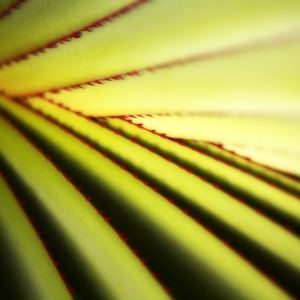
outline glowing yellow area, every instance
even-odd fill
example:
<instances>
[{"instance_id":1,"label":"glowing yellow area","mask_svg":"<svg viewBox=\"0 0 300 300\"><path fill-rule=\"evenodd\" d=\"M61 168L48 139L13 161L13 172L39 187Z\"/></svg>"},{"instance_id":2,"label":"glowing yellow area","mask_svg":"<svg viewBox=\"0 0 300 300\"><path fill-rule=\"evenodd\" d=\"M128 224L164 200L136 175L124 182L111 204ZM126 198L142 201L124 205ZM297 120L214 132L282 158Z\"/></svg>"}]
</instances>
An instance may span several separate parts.
<instances>
[{"instance_id":1,"label":"glowing yellow area","mask_svg":"<svg viewBox=\"0 0 300 300\"><path fill-rule=\"evenodd\" d=\"M1 245L6 245L5 249L11 251L8 253L1 251L2 258L3 260L3 253L10 256L4 256L4 258L11 260L10 264L14 265L14 270L9 272L15 272L17 280L15 288L20 289L23 294L24 298L31 299L46 299L50 300L55 299L72 299L58 271L54 265L49 255L43 245L31 223L7 185L0 175L0 192L1 196L0 207L0 231ZM7 128L0 117L0 124L1 132ZM1 144L1 153L6 146L5 142ZM4 132L0 140L3 142Z\"/></svg>"},{"instance_id":2,"label":"glowing yellow area","mask_svg":"<svg viewBox=\"0 0 300 300\"><path fill-rule=\"evenodd\" d=\"M210 156L214 157L228 163L249 173L264 179L278 186L288 190L297 195L300 195L300 189L299 182L294 180L271 169L267 168L262 165L256 164L241 156L236 155L216 146L203 141L198 141L182 140L186 146L190 147L195 150L203 152Z\"/></svg>"},{"instance_id":3,"label":"glowing yellow area","mask_svg":"<svg viewBox=\"0 0 300 300\"><path fill-rule=\"evenodd\" d=\"M174 115L169 116L141 117L129 118L134 124L143 124L143 127L157 132L166 134L168 137L177 138L208 141L228 145L228 150L234 150L238 149L237 153L247 156L255 161L274 168L290 173L300 175L300 121L295 118L273 118L261 116L244 116L226 115L222 116L210 115L197 115L199 116L185 115L180 116ZM298 111L294 111L293 113L298 113Z\"/></svg>"},{"instance_id":4,"label":"glowing yellow area","mask_svg":"<svg viewBox=\"0 0 300 300\"><path fill-rule=\"evenodd\" d=\"M232 175L230 173L224 173L220 172L221 165L225 169L229 170L234 169L215 160L210 162L214 164L207 164L210 159L206 156L200 154L196 154L195 151L191 151L186 147L182 147L168 139L161 138L161 137L120 119L114 119L108 118L100 120L114 130L119 130L128 137L136 139L141 142L141 144L158 149L164 153L188 163L192 166L201 169L206 165L209 167L204 170L214 174L220 179L218 180L229 182ZM191 147L193 149L201 151L210 156L215 157L219 160L228 162L233 166L237 166L250 173L266 179L279 187L282 187L300 196L300 186L298 182L279 173L254 163L220 148L206 142L200 141L195 141L183 140L183 145ZM28 100L32 106L43 110L41 101ZM250 188L252 193L257 193L251 187L252 185L247 185L246 189ZM257 189L258 194L262 195L262 187ZM242 186L238 180L233 182L240 187ZM205 157L206 164L204 164L200 157ZM238 175L239 178L244 176L244 171ZM274 194L271 198L277 198ZM259 180L261 185L262 181Z\"/></svg>"},{"instance_id":5,"label":"glowing yellow area","mask_svg":"<svg viewBox=\"0 0 300 300\"><path fill-rule=\"evenodd\" d=\"M59 128L33 113L9 101L2 99L0 106L35 131L40 133L54 146L85 168L86 171L105 185L118 193L118 201L122 201L122 205L135 212L138 218L156 230L164 242L178 253L185 258L185 262L198 274L199 278L206 276L213 279L212 284L232 299L248 298L253 299L291 299L268 280L264 276L216 238L173 205L122 169L71 135L66 133ZM269 243L277 243L279 248L282 243L278 237L284 234L284 241L292 247L284 247L290 251L289 255L284 254L287 260L294 260L300 252L295 250L300 244L298 239L291 235L287 234L283 230L238 202L234 201L228 196L212 188L198 180L198 184L202 187L201 194L209 198L201 204L210 209L219 210L215 212L239 230L243 221L246 233L255 237L268 247ZM195 184L189 185L185 179L169 173L168 177L172 178L179 188L188 186L189 193L199 194L199 190ZM264 234L271 229L275 229L276 234ZM252 220L249 224L242 216L247 216ZM236 212L236 219L230 216ZM215 192L219 193L217 197L213 196ZM294 263L299 266L299 259ZM278 251L275 246L274 251Z\"/></svg>"},{"instance_id":6,"label":"glowing yellow area","mask_svg":"<svg viewBox=\"0 0 300 300\"><path fill-rule=\"evenodd\" d=\"M142 124L146 129L154 130L159 133L163 133L172 138L177 138L197 140L201 140L218 143L227 144L240 144L265 149L273 149L273 151L285 152L286 156L290 155L300 157L300 120L284 118L273 118L261 116L225 115L221 116L215 115L172 115L168 116L160 116L127 118L136 124Z\"/></svg>"},{"instance_id":7,"label":"glowing yellow area","mask_svg":"<svg viewBox=\"0 0 300 300\"><path fill-rule=\"evenodd\" d=\"M14 10L8 18L1 20L0 25L1 46L0 49L0 62L13 58L19 55L24 54L39 47L44 46L48 43L54 41L75 31L79 30L93 22L102 18L129 3L133 2L133 0L103 0L99 1L95 0L84 1L76 0L66 0L62 1L58 0L50 1L30 0L25 3L18 9ZM30 70L30 76L35 74ZM15 64L14 67L19 67L19 64Z\"/></svg>"},{"instance_id":8,"label":"glowing yellow area","mask_svg":"<svg viewBox=\"0 0 300 300\"><path fill-rule=\"evenodd\" d=\"M300 88L300 43L276 47L253 52L242 53L232 56L227 56L205 61L201 61L151 72L143 72L140 76L128 77L124 80L113 81L70 91L61 91L57 94L51 93L46 93L47 97L76 111L81 111L84 115L101 116L135 114L201 112L241 113L254 114L260 114L273 116L280 115L287 117L300 117Z\"/></svg>"},{"instance_id":9,"label":"glowing yellow area","mask_svg":"<svg viewBox=\"0 0 300 300\"><path fill-rule=\"evenodd\" d=\"M17 95L32 93L97 79L159 64L195 55L210 53L222 54L228 48L243 48L252 43L264 44L275 39L279 44L284 43L286 35L290 35L293 40L297 34L300 23L300 2L296 0L246 0L241 2L224 0L205 1L193 0L151 0L111 23L90 33L83 33L82 37L55 49L47 49L43 55L31 56L29 60L4 68L0 73L0 88L5 90L8 94ZM28 37L34 31L35 42L40 45L49 39L50 33L56 34L63 29L67 32L73 31L69 23L82 24L81 20L86 14L90 15L94 9L95 14L99 16L97 7L102 8L97 0L85 2L67 0L47 8L47 14L35 13L36 0L28 4L28 13L24 10L22 14L30 24L23 29L20 44L25 44ZM43 22L52 24L39 29L36 25L38 18L43 18ZM11 48L2 50L4 54L11 53L15 49L19 49L16 44L11 43ZM0 26L0 35L8 39L12 36L11 32L3 34ZM13 20L9 20L7 26L2 26L3 30L7 30L8 26L12 26ZM80 18L75 17L73 10L79 10ZM67 13L69 5L72 7L72 13ZM119 6L120 1L104 1L115 3ZM21 28L22 22L16 29ZM5 39L3 45L8 44ZM290 59L287 55L284 59Z\"/></svg>"},{"instance_id":10,"label":"glowing yellow area","mask_svg":"<svg viewBox=\"0 0 300 300\"><path fill-rule=\"evenodd\" d=\"M198 209L208 211L227 225L234 228L253 242L279 257L300 271L300 262L299 258L300 248L300 240L289 234L279 226L254 211L196 176L187 172L181 168L144 148L119 135L95 123L50 103L36 99L30 99L29 104L33 107L52 117L71 128L77 133L88 138L109 152L140 169L144 173L162 183L191 203ZM149 137L150 133L140 130L139 137L154 143L155 147L166 149L174 155L183 159L202 170L209 173L214 173L222 181L228 182L236 188L244 190L266 205L271 207L300 225L300 204L299 199L258 179L192 150L157 136ZM285 251L288 244L291 251ZM119 121L107 120L111 123ZM235 218L231 217L234 212Z\"/></svg>"},{"instance_id":11,"label":"glowing yellow area","mask_svg":"<svg viewBox=\"0 0 300 300\"><path fill-rule=\"evenodd\" d=\"M300 160L299 156L295 153L291 153L282 151L277 151L273 149L263 148L259 147L253 147L252 145L244 144L243 145L239 144L228 144L224 144L224 148L235 152L239 154L250 158L254 161L274 168L282 171L300 176Z\"/></svg>"}]
</instances>

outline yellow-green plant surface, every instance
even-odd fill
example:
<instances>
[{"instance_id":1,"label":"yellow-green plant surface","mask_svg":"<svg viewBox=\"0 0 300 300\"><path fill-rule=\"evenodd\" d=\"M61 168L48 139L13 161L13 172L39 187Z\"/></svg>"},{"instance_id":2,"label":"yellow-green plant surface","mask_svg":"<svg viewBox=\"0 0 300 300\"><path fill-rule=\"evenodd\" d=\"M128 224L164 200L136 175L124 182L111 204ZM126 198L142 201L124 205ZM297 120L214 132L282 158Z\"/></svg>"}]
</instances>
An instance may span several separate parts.
<instances>
[{"instance_id":1,"label":"yellow-green plant surface","mask_svg":"<svg viewBox=\"0 0 300 300\"><path fill-rule=\"evenodd\" d=\"M120 132L120 134L136 141L140 144L148 148L153 148L163 154L168 156L188 168L192 167L210 173L220 181L233 184L237 188L242 188L243 184L235 179L245 176L250 180L250 176L244 173L252 174L264 179L272 184L291 192L299 196L300 194L300 186L297 180L292 179L287 176L275 171L254 163L240 156L238 156L218 147L206 142L185 140L175 140L174 143L171 139L162 138L165 134L161 136L141 128L124 120L113 118L98 119L99 123L103 123L109 128ZM42 101L33 99L28 99L28 103L33 107L39 109L44 113L43 107L48 105ZM234 167L243 171L242 173L235 171ZM256 191L251 188L251 193L256 193ZM237 172L235 177L231 172ZM249 190L249 184L244 189ZM213 160L209 159L208 156L216 159ZM220 163L219 161L223 161L226 165ZM190 150L195 149L198 153ZM133 119L129 118L133 124ZM231 180L232 175L235 180ZM262 181L260 184L265 185ZM232 167L228 166L229 163ZM184 147L181 146L190 146Z\"/></svg>"},{"instance_id":2,"label":"yellow-green plant surface","mask_svg":"<svg viewBox=\"0 0 300 300\"><path fill-rule=\"evenodd\" d=\"M11 5L15 3L15 0L2 0L0 3L0 15L3 11L4 13Z\"/></svg>"},{"instance_id":3,"label":"yellow-green plant surface","mask_svg":"<svg viewBox=\"0 0 300 300\"><path fill-rule=\"evenodd\" d=\"M233 218L227 213L225 209L220 209L223 205L227 206L230 210L240 210L237 208L229 208L232 205L240 205L235 200L231 201L229 197L207 183L202 181L196 176L187 172L181 168L157 155L121 136L117 135L113 132L96 124L92 121L45 101L33 98L26 101L33 107L54 118L60 123L65 125L84 137L92 141L106 151L112 153L117 157L141 170L159 182L164 184L173 189L190 201L198 203L199 206L204 206L206 210L213 210L217 213L227 217L231 222L235 222ZM155 148L163 148L186 161L189 161L190 165L197 167L201 170L203 174L210 173L217 177L219 181L223 181L237 189L243 190L245 194L252 195L256 202L262 203L263 206L276 210L278 214L284 215L295 222L296 226L300 226L300 203L298 198L252 176L211 158L158 136L154 136L141 129L139 133L141 138L149 142L156 138ZM259 239L253 226L254 223L263 230L269 226L259 225L259 220L246 220L252 214L245 211L245 216L240 219L251 226L255 233L252 235ZM280 247L268 243L269 247L274 250ZM232 226L240 229L244 227L240 224L232 224ZM114 124L119 121L110 119L107 122ZM299 187L297 183L289 180L290 184ZM263 241L267 240L260 235ZM270 237L270 232L265 234ZM239 213L242 213L242 205ZM172 173L172 177L167 175ZM184 188L189 185L189 189Z\"/></svg>"},{"instance_id":4,"label":"yellow-green plant surface","mask_svg":"<svg viewBox=\"0 0 300 300\"><path fill-rule=\"evenodd\" d=\"M151 0L113 21L107 26L98 28L93 32L83 32L82 37L55 49L45 49L45 55L30 56L28 60L3 68L0 73L0 88L13 95L19 95L44 91L112 76L178 60L185 59L196 55L204 58L221 55L225 52L235 52L245 48L260 47L270 43L269 45L285 43L285 39L296 40L300 21L300 3L296 0L257 0L253 1L249 0L241 2L220 0L209 1L189 0ZM82 1L67 1L56 3L52 6L47 5L47 14L45 18L52 26L46 32L42 27L37 35L28 25L31 35L37 36L38 43L49 35L48 31L56 32L67 26L69 22L65 21L65 15L78 23L76 17L69 13L69 9L82 9L81 19L85 15L86 7L95 7L95 12L100 4L94 5L97 1L82 4ZM167 75L160 75L156 80L165 79L154 89L161 92L160 85L173 88L176 84L170 85ZM23 14L30 20L45 15L35 13L32 7L33 13ZM270 82L270 80L256 68L254 72ZM26 43L28 33L19 38L22 44ZM248 60L243 67L248 68L253 64ZM122 103L130 104L125 94ZM181 73L186 79L186 72L180 68ZM52 22L51 16L55 16L56 22ZM290 60L290 55L286 54L284 58ZM260 63L256 61L254 66L259 67ZM67 7L73 2L75 7ZM207 70L203 70L203 74L207 74ZM148 87L142 86L143 91ZM242 84L238 90L244 88ZM6 38L11 37L5 33ZM35 6L37 1L32 1ZM162 100L166 95L161 95ZM116 1L104 1L108 3ZM236 89L240 86L235 84ZM132 87L128 86L130 92ZM34 31L36 27L34 22Z\"/></svg>"},{"instance_id":5,"label":"yellow-green plant surface","mask_svg":"<svg viewBox=\"0 0 300 300\"><path fill-rule=\"evenodd\" d=\"M128 173L74 137L48 122L42 118L7 100L2 99L1 106L25 125L41 135L62 153L66 154L95 180L107 189L117 194L116 200L122 208L134 214L141 224L146 224L146 228L151 228L150 232L154 230L159 238L158 247L167 247L167 249L176 249L177 260L183 259L190 270L199 280L199 285L219 297L224 294L233 299L251 299L264 298L285 299L287 296L255 269L234 252L201 226L163 198L158 194ZM220 210L226 209L224 204ZM293 237L290 237L292 244ZM213 288L217 285L218 289ZM225 194L222 199L226 198ZM175 175L174 180L177 180Z\"/></svg>"},{"instance_id":6,"label":"yellow-green plant surface","mask_svg":"<svg viewBox=\"0 0 300 300\"><path fill-rule=\"evenodd\" d=\"M34 205L41 207L49 217L54 231L58 230L69 244L70 256L75 254L74 265L74 270L82 270L78 275L85 282L93 286L95 297L105 297L109 299L154 299L165 299L169 298L160 286L135 255L124 243L118 235L89 203L63 175L36 149L17 132L14 128L1 118L0 122L1 130L1 154L37 197L39 202ZM25 243L30 242L25 240L22 231L18 230L17 233ZM63 293L61 298L53 294L52 299L64 299ZM65 140L61 142L67 145L69 141ZM44 267L34 264L39 269ZM32 274L32 279L38 274ZM54 280L53 285L59 285ZM64 138L63 132L60 138ZM15 221L14 217L11 222ZM22 247L20 250L25 251Z\"/></svg>"},{"instance_id":7,"label":"yellow-green plant surface","mask_svg":"<svg viewBox=\"0 0 300 300\"><path fill-rule=\"evenodd\" d=\"M182 115L158 116L157 115L129 118L134 124L143 124L144 127L150 130L154 130L158 133L162 133L172 138L178 138L194 140L201 140L225 144L239 144L268 149L272 149L293 154L300 148L300 142L297 137L300 132L300 124L299 120L290 118L276 118L242 115L192 115Z\"/></svg>"},{"instance_id":8,"label":"yellow-green plant surface","mask_svg":"<svg viewBox=\"0 0 300 300\"><path fill-rule=\"evenodd\" d=\"M300 275L300 241L275 224L211 185L176 165L121 136L85 118L45 101L37 99L32 99L27 101L34 107L70 128L81 136L87 138L108 153L112 153L116 158L121 158L123 162L133 166L148 177L165 186L191 203L195 210L203 210L209 212L222 222L225 227L233 228L252 242L257 244L271 255L283 261ZM190 164L200 169L203 175L209 173L216 177L220 183L224 181L235 189L241 190L247 195L253 198L253 203L257 202L268 210L275 211L286 218L298 228L300 228L300 203L298 198L285 192L280 189L252 176L197 152L157 136L158 143L154 147L165 148L174 155L181 156L184 161L188 160ZM140 135L146 141L147 133L141 130ZM240 218L232 218L232 212L237 212ZM148 137L148 143L152 140Z\"/></svg>"},{"instance_id":9,"label":"yellow-green plant surface","mask_svg":"<svg viewBox=\"0 0 300 300\"><path fill-rule=\"evenodd\" d=\"M96 1L64 0L2 0L0 6L0 170L7 178L0 182L0 222L1 262L8 271L10 286L0 280L0 294L11 288L13 298L58 300L70 297L81 299L216 299L287 299L300 296L300 141L300 0L162 0L108 0ZM26 203L19 208L16 198ZM58 275L66 274L65 284ZM6 256L11 267L6 268ZM37 220L30 223L26 217Z\"/></svg>"},{"instance_id":10,"label":"yellow-green plant surface","mask_svg":"<svg viewBox=\"0 0 300 300\"><path fill-rule=\"evenodd\" d=\"M223 144L224 149L235 152L239 155L250 158L254 161L260 164L271 167L279 171L285 172L286 174L295 175L299 177L300 173L299 152L295 149L291 148L292 151L283 151L280 149L265 148L258 146L254 146L245 144L233 143L235 144L228 143ZM296 131L296 126L292 129L297 135L300 133Z\"/></svg>"},{"instance_id":11,"label":"yellow-green plant surface","mask_svg":"<svg viewBox=\"0 0 300 300\"><path fill-rule=\"evenodd\" d=\"M11 16L1 21L0 26L1 45L0 52L0 62L4 62L7 60L20 56L44 46L50 42L54 42L62 37L69 36L72 32L80 30L84 27L106 16L111 14L115 11L134 1L132 0L116 0L112 1L106 0L98 1L94 0L86 2L76 0L50 1L28 0L19 9L15 9ZM37 24L42 24L42 26L37 26Z\"/></svg>"},{"instance_id":12,"label":"yellow-green plant surface","mask_svg":"<svg viewBox=\"0 0 300 300\"><path fill-rule=\"evenodd\" d=\"M77 89L70 91L62 90L58 93L46 93L47 97L75 111L81 111L84 115L98 116L131 115L137 114L214 112L227 114L242 113L249 115L258 115L274 117L299 117L300 111L299 105L300 47L300 43L291 43L286 45L254 51L242 52L235 55L222 56L214 59L194 62L152 71L142 71L139 76L125 76L125 80L113 80L91 86L86 86L82 89ZM11 82L12 90L7 92L18 91L17 83ZM10 86L7 80L11 77L7 76L2 83L6 87ZM23 82L23 78L13 75L17 80ZM24 75L29 74L27 70Z\"/></svg>"},{"instance_id":13,"label":"yellow-green plant surface","mask_svg":"<svg viewBox=\"0 0 300 300\"><path fill-rule=\"evenodd\" d=\"M219 114L201 114L191 115L187 114L177 115L161 116L157 115L128 117L127 119L136 124L142 124L144 128L165 134L169 137L212 142L222 144L229 147L236 144L240 145L240 151L242 154L244 148L246 148L244 152L247 156L247 148L250 157L255 160L286 172L298 175L300 174L300 168L299 157L300 145L298 137L300 133L300 123L298 118L290 116L273 117L266 115L253 115L249 115ZM299 112L296 106L294 111L290 111L291 114ZM266 114L271 113L266 110Z\"/></svg>"},{"instance_id":14,"label":"yellow-green plant surface","mask_svg":"<svg viewBox=\"0 0 300 300\"><path fill-rule=\"evenodd\" d=\"M267 181L293 193L299 196L300 188L298 181L291 178L287 176L260 164L254 163L247 157L240 156L233 153L217 146L203 141L197 141L183 140L182 143L191 148L204 153L218 160L220 160L237 168L254 175ZM264 163L268 164L268 160ZM283 159L287 157L283 157Z\"/></svg>"},{"instance_id":15,"label":"yellow-green plant surface","mask_svg":"<svg viewBox=\"0 0 300 300\"><path fill-rule=\"evenodd\" d=\"M0 206L0 232L1 254L2 258L8 261L7 265L10 269L0 270L14 276L15 280L14 284L10 288L14 290L12 293L20 299L50 299L48 300L57 299L72 299L60 275L46 250L43 245L31 223L7 185L4 180L0 176L0 193L1 197ZM3 139L5 135L1 133L1 155L5 147ZM0 123L1 131L6 129L6 125L1 118Z\"/></svg>"}]
</instances>

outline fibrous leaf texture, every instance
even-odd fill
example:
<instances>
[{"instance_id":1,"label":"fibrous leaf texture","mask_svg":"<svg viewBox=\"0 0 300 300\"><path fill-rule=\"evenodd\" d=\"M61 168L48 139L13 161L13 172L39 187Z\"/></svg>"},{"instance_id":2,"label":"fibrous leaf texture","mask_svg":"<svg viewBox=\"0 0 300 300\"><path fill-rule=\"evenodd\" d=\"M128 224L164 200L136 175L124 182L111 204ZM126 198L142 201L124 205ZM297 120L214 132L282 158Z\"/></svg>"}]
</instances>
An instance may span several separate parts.
<instances>
[{"instance_id":1,"label":"fibrous leaf texture","mask_svg":"<svg viewBox=\"0 0 300 300\"><path fill-rule=\"evenodd\" d=\"M299 0L210 1L182 0L46 1L30 0L6 1L0 4L0 266L0 299L122 299L126 300L163 299L292 299L300 296L300 264L300 80L300 11Z\"/></svg>"}]
</instances>

